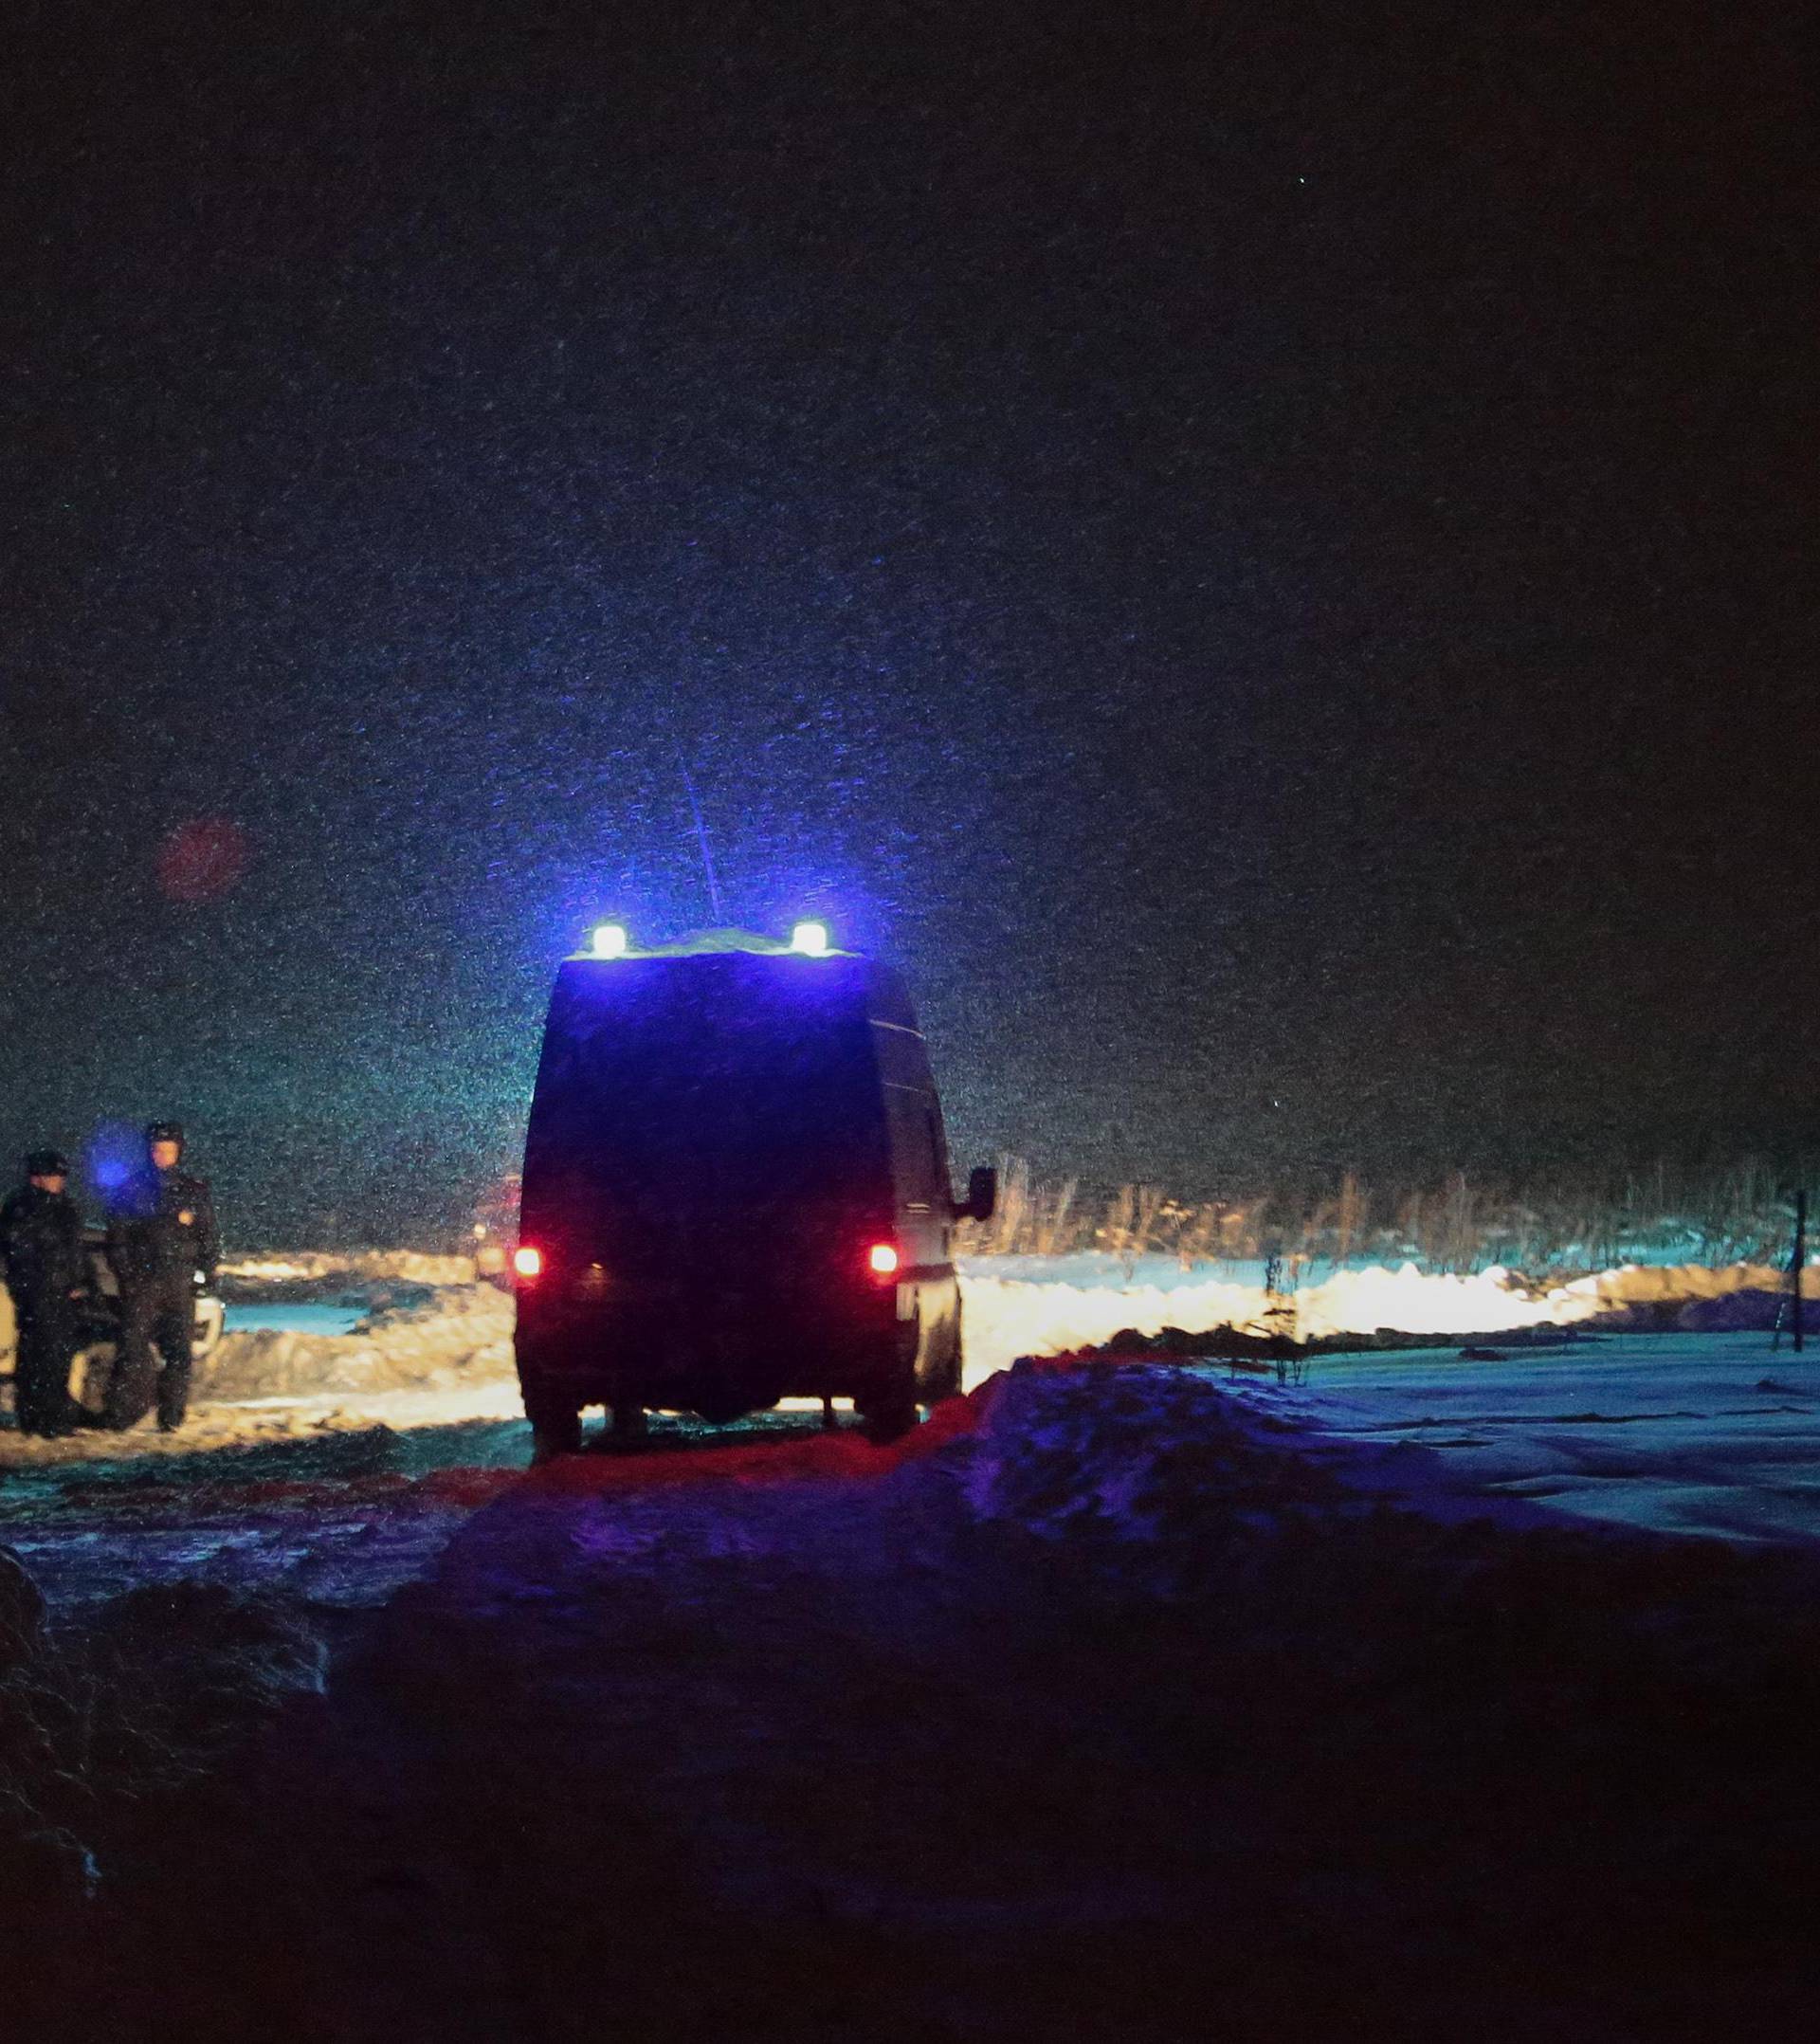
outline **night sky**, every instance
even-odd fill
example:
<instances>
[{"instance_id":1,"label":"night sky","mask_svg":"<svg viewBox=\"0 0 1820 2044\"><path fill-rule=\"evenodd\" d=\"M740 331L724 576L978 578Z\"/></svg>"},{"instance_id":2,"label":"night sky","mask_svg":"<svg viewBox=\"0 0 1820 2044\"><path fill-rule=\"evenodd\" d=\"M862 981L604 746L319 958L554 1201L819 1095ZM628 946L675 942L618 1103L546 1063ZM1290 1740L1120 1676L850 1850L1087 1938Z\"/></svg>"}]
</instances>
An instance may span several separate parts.
<instances>
[{"instance_id":1,"label":"night sky","mask_svg":"<svg viewBox=\"0 0 1820 2044\"><path fill-rule=\"evenodd\" d=\"M1355 1166L1380 1182L1463 1168L1503 1179L1820 1149L1811 177L1797 9L1338 4L472 6L468 0L220 7L17 1L0 65L5 283L0 308L0 1143L84 1142L100 1121L180 1115L240 1241L424 1235L514 1159L553 966L607 912L655 939L712 922L681 762L693 774L731 922L775 931L805 912L906 971L933 1045L960 1166L1006 1148L1101 1182L1140 1175L1194 1195Z\"/></svg>"}]
</instances>

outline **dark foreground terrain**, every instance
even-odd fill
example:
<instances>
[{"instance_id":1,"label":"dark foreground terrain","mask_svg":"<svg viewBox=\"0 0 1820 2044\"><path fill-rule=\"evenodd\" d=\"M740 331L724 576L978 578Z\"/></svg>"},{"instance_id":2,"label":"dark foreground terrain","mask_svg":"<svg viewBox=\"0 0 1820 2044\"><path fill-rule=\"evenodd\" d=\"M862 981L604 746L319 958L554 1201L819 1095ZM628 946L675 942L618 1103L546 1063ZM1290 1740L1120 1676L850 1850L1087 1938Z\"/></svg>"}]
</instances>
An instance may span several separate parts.
<instances>
[{"instance_id":1,"label":"dark foreground terrain","mask_svg":"<svg viewBox=\"0 0 1820 2044\"><path fill-rule=\"evenodd\" d=\"M479 1471L432 1571L368 1616L251 1591L161 1582L42 1629L21 1617L6 1672L5 1998L22 2036L123 2039L413 2039L1664 2038L1807 2035L1815 1991L1820 1601L1802 1556L1392 1507L1347 1487L1348 1450L1319 1453L1201 1374L1151 1366L1023 1371L950 1408L895 1451L789 1428L763 1441L578 1458L522 1481Z\"/></svg>"}]
</instances>

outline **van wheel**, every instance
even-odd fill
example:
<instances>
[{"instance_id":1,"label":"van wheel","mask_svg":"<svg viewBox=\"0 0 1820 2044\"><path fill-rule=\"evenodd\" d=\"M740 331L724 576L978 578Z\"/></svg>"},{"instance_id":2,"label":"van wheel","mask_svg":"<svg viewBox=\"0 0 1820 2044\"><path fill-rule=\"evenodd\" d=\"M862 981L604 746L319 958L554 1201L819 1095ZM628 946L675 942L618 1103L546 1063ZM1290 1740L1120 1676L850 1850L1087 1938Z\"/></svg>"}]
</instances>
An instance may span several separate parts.
<instances>
[{"instance_id":1,"label":"van wheel","mask_svg":"<svg viewBox=\"0 0 1820 2044\"><path fill-rule=\"evenodd\" d=\"M532 1426L533 1439L532 1467L536 1468L557 1456L578 1452L581 1445L581 1418L579 1406L563 1399L548 1400L540 1397L534 1405L527 1400L527 1415Z\"/></svg>"},{"instance_id":2,"label":"van wheel","mask_svg":"<svg viewBox=\"0 0 1820 2044\"><path fill-rule=\"evenodd\" d=\"M884 1384L867 1397L861 1407L866 1439L882 1445L897 1440L916 1427L919 1417L913 1366L905 1366L894 1371Z\"/></svg>"},{"instance_id":3,"label":"van wheel","mask_svg":"<svg viewBox=\"0 0 1820 2044\"><path fill-rule=\"evenodd\" d=\"M621 1401L609 1406L610 1422L609 1438L615 1447L643 1445L649 1436L646 1410L642 1404Z\"/></svg>"}]
</instances>

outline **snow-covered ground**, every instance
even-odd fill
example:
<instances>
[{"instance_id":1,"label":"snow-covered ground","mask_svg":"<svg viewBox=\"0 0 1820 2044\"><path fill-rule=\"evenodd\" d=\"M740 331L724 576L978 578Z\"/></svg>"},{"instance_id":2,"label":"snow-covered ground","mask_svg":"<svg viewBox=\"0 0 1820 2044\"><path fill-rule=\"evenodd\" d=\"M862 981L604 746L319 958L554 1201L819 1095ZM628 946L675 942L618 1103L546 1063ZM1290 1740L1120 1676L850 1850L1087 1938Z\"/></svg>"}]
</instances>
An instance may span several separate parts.
<instances>
[{"instance_id":1,"label":"snow-covered ground","mask_svg":"<svg viewBox=\"0 0 1820 2044\"><path fill-rule=\"evenodd\" d=\"M1447 1349L1318 1359L1307 1385L1283 1387L1252 1379L1226 1386L1230 1396L1294 1426L1318 1454L1339 1443L1376 1451L1373 1477L1386 1491L1431 1508L1478 1512L1513 1499L1573 1519L1656 1532L1820 1544L1820 1342L1798 1357L1757 1334L1604 1336L1559 1351L1525 1350L1499 1360L1462 1360Z\"/></svg>"},{"instance_id":2,"label":"snow-covered ground","mask_svg":"<svg viewBox=\"0 0 1820 2044\"><path fill-rule=\"evenodd\" d=\"M963 1266L969 1386L1023 1354L1054 1354L1100 1344L1124 1329L1151 1335L1171 1326L1197 1333L1229 1325L1246 1331L1286 1333L1302 1340L1392 1330L1412 1335L1476 1335L1529 1328L1579 1326L1627 1314L1634 1321L1668 1313L1719 1326L1764 1317L1764 1304L1787 1288L1786 1274L1767 1267L1625 1266L1547 1288L1531 1288L1497 1267L1465 1277L1425 1273L1411 1264L1350 1268L1273 1296L1265 1291L1258 1266L1201 1266L1186 1270L1166 1258L1136 1258L1128 1273L1118 1258L1080 1255L1046 1260L1033 1257L975 1259ZM1805 1279L1809 1319L1820 1327L1820 1273Z\"/></svg>"},{"instance_id":3,"label":"snow-covered ground","mask_svg":"<svg viewBox=\"0 0 1820 2044\"><path fill-rule=\"evenodd\" d=\"M974 1259L961 1265L969 1389L1023 1355L1055 1354L1101 1343L1122 1330L1201 1332L1228 1326L1311 1339L1394 1330L1426 1337L1614 1323L1615 1314L1655 1323L1668 1315L1690 1325L1720 1327L1762 1320L1787 1278L1769 1268L1628 1266L1548 1288L1532 1288L1496 1268L1465 1277L1372 1266L1341 1269L1283 1295L1265 1292L1261 1266L1203 1266L1185 1270L1168 1258L1119 1259L1097 1255ZM218 1396L365 1394L432 1385L447 1388L511 1375L512 1301L458 1261L368 1251L338 1263L322 1253L240 1266L226 1337L207 1377ZM1820 1323L1820 1296L1810 1314Z\"/></svg>"},{"instance_id":4,"label":"snow-covered ground","mask_svg":"<svg viewBox=\"0 0 1820 2044\"><path fill-rule=\"evenodd\" d=\"M75 1608L136 1583L192 1579L288 1589L324 1606L371 1607L427 1567L458 1524L528 1461L529 1443L511 1365L512 1300L452 1262L372 1254L361 1258L293 1257L240 1272L228 1335L202 1378L191 1426L172 1438L150 1430L43 1443L0 1432L0 1528L59 1603ZM1501 1512L1515 1502L1560 1520L1755 1542L1820 1542L1820 1337L1799 1361L1762 1332L1684 1332L1675 1322L1763 1313L1774 1274L1739 1266L1725 1271L1630 1268L1532 1297L1489 1272L1459 1279L1369 1268L1339 1273L1295 1295L1295 1323L1303 1334L1392 1326L1483 1349L1483 1333L1563 1330L1564 1348L1521 1347L1464 1361L1453 1346L1314 1357L1306 1383L1285 1386L1213 1365L1179 1365L1243 1406L1268 1412L1319 1458L1345 1449L1351 1465L1426 1510ZM1274 1326L1265 1290L1141 1263L1129 1276L1109 1259L1068 1258L1049 1272L1033 1258L971 1266L964 1275L970 1390L1023 1357L1080 1351L1124 1332ZM795 1404L731 1432L664 1421L659 1437L682 1447L791 1437L815 1408ZM1593 1333L1642 1315L1661 1323L1642 1332Z\"/></svg>"},{"instance_id":5,"label":"snow-covered ground","mask_svg":"<svg viewBox=\"0 0 1820 2044\"><path fill-rule=\"evenodd\" d=\"M198 1377L197 1391L205 1397L243 1400L251 1397L332 1396L366 1409L373 1398L400 1391L464 1390L482 1381L508 1381L512 1376L513 1301L453 1259L443 1260L458 1277L438 1270L435 1259L413 1259L431 1272L409 1276L366 1272L357 1266L300 1277L294 1261L264 1279L242 1271L233 1277L224 1339Z\"/></svg>"},{"instance_id":6,"label":"snow-covered ground","mask_svg":"<svg viewBox=\"0 0 1820 2044\"><path fill-rule=\"evenodd\" d=\"M841 2044L1377 2040L1512 2044L1806 2035L1818 1987L1807 1898L1820 1855L1807 1794L1820 1666L1812 1569L1785 1552L1583 1531L1518 1497L1468 1512L1439 1442L1390 1448L1358 1403L1372 1387L1233 1388L1215 1370L1157 1363L1026 1365L884 1451L848 1433L684 1440L672 1452L573 1457L500 1489L366 1625L327 1681L189 1800L136 1804L120 1845L94 1831L102 1907L43 1944L89 2035L433 2044L512 2037ZM1455 1364L1464 1384L1506 1389L1497 1365ZM1383 1510L1391 1487L1426 1508Z\"/></svg>"},{"instance_id":7,"label":"snow-covered ground","mask_svg":"<svg viewBox=\"0 0 1820 2044\"><path fill-rule=\"evenodd\" d=\"M1588 1337L1560 1351L1524 1345L1501 1361L1459 1361L1451 1348L1316 1357L1301 1388L1234 1386L1245 1399L1270 1398L1312 1436L1424 1440L1465 1483L1498 1497L1553 1498L1560 1511L1660 1529L1805 1541L1820 1526L1820 1491L1802 1472L1820 1442L1820 1325L1803 1364L1769 1346L1779 1275L1771 1269L1628 1267L1545 1290L1527 1289L1495 1269L1462 1278L1374 1268L1342 1270L1274 1301L1262 1287L1154 1259L1073 1258L979 1259L963 1268L970 1390L1018 1359L1097 1347L1119 1334L1234 1327L1321 1337L1392 1329L1481 1347L1488 1335ZM438 1468L520 1463L527 1450L511 1360L512 1301L456 1260L370 1250L343 1258L311 1252L232 1267L228 1332L198 1380L195 1415L184 1434L34 1442L0 1433L0 1469L16 1472L0 1520L35 1506L26 1474L177 1461L192 1472L198 1456L364 1434L395 1442L368 1472L418 1480ZM808 1408L781 1412L784 1428Z\"/></svg>"},{"instance_id":8,"label":"snow-covered ground","mask_svg":"<svg viewBox=\"0 0 1820 2044\"><path fill-rule=\"evenodd\" d=\"M1339 1272L1293 1295L1289 1314L1273 1321L1263 1287L1192 1280L1194 1273L1141 1266L1122 1284L1102 1259L1066 1258L1067 1272L1046 1284L1039 1258L1000 1275L1006 1258L970 1267L966 1291L970 1387L1020 1354L1054 1355L1104 1344L1125 1331L1288 1330L1305 1339L1383 1331L1458 1337L1471 1360L1451 1346L1316 1356L1301 1386L1212 1370L1230 1396L1269 1410L1322 1454L1338 1442L1374 1445L1384 1488L1432 1509L1483 1511L1519 1499L1573 1520L1750 1541L1820 1542L1820 1283L1807 1279L1810 1341L1797 1359L1786 1335L1772 1347L1780 1274L1759 1267L1625 1266L1531 1296L1494 1269L1465 1278L1370 1268ZM1486 1349L1486 1336L1537 1334L1561 1329L1563 1344Z\"/></svg>"},{"instance_id":9,"label":"snow-covered ground","mask_svg":"<svg viewBox=\"0 0 1820 2044\"><path fill-rule=\"evenodd\" d=\"M0 1873L16 1864L46 1925L8 2008L32 2035L358 2044L737 2036L755 2044L1338 2039L1657 2039L1806 2035L1819 1983L1805 1897L1820 1874L1820 1829L1806 1814L1820 1689L1820 1355L1677 1321L1762 1313L1763 1272L1624 1273L1540 1298L1497 1281L1350 1271L1300 1293L1303 1328L1345 1321L1456 1334L1447 1346L1312 1357L1301 1384L1216 1361L1064 1359L1117 1332L1266 1321L1261 1287L968 1273L973 1371L1028 1353L888 1450L788 1412L723 1430L664 1420L646 1452L573 1456L529 1475L510 1362L510 1300L442 1271L295 1261L267 1302L359 1311L345 1334L274 1327L230 1333L190 1430L47 1444L0 1436L0 1535L53 1615L0 1691L30 1708L33 1830L0 1798ZM136 1773L82 1736L98 1670L113 1670L109 1723L131 1729L141 1681L174 1723L233 1706L241 1743L180 1780L142 1737ZM243 1668L274 1616L337 1647L282 1684ZM191 1633L224 1650L191 1671Z\"/></svg>"}]
</instances>

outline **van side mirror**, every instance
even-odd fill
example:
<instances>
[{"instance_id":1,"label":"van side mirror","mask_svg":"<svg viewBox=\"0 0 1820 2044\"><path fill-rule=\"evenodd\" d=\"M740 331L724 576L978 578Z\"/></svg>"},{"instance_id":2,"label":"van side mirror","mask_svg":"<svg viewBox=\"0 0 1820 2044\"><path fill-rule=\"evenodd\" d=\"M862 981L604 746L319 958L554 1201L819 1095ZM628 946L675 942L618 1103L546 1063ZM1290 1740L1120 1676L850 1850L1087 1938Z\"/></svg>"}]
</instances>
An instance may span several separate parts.
<instances>
[{"instance_id":1,"label":"van side mirror","mask_svg":"<svg viewBox=\"0 0 1820 2044\"><path fill-rule=\"evenodd\" d=\"M992 1166L980 1166L970 1173L968 1198L956 1210L957 1217L983 1223L991 1219L996 1208L997 1193L997 1172Z\"/></svg>"}]
</instances>

